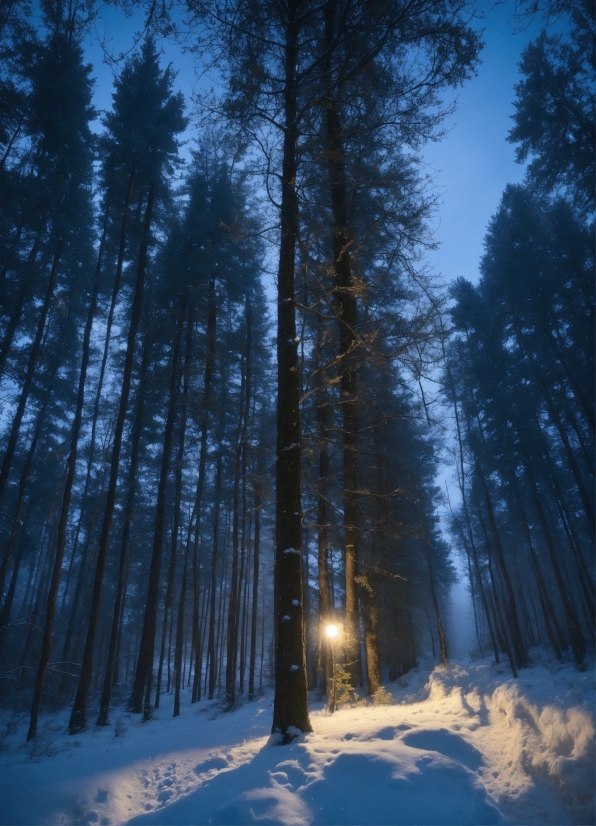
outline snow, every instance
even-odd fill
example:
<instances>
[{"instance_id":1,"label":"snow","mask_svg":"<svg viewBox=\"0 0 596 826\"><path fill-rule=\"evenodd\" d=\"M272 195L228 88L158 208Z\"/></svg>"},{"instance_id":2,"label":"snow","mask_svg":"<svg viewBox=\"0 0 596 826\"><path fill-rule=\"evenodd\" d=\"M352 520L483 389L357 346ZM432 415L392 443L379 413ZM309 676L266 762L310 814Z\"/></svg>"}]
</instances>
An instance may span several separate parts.
<instances>
[{"instance_id":1,"label":"snow","mask_svg":"<svg viewBox=\"0 0 596 826\"><path fill-rule=\"evenodd\" d=\"M311 703L313 733L302 734L289 746L270 745L271 696L224 714L218 703L204 701L191 708L185 693L180 718L171 718L171 697L165 696L155 719L147 723L115 710L111 727L93 728L76 738L66 735L68 712L41 721L41 734L33 744L25 744L27 718L6 728L8 718L0 719L0 733L7 731L0 757L0 823L5 824L272 824L571 824L594 823L594 673L549 661L536 650L532 667L523 670L515 682L503 667L466 659L434 670L422 666L387 686L392 704L360 704L330 714L321 703Z\"/></svg>"}]
</instances>

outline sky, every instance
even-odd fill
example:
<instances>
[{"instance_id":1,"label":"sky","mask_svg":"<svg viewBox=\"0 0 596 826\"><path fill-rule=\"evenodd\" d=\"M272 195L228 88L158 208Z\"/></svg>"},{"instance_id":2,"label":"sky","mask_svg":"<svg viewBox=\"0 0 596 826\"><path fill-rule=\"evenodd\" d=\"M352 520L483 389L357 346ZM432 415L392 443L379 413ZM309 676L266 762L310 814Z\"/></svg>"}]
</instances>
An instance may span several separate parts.
<instances>
[{"instance_id":1,"label":"sky","mask_svg":"<svg viewBox=\"0 0 596 826\"><path fill-rule=\"evenodd\" d=\"M515 146L505 140L513 124L511 118L514 111L515 85L520 78L518 64L523 48L538 35L540 27L538 20L521 32L513 17L514 3L505 1L488 12L482 22L484 47L477 75L459 90L457 110L448 123L451 128L445 139L426 148L425 159L438 173L436 179L442 198L435 225L436 238L441 244L440 248L430 255L430 262L448 283L461 275L474 283L478 278L478 264L483 252L483 240L489 220L496 211L506 184L522 182L525 168L515 161Z\"/></svg>"}]
</instances>

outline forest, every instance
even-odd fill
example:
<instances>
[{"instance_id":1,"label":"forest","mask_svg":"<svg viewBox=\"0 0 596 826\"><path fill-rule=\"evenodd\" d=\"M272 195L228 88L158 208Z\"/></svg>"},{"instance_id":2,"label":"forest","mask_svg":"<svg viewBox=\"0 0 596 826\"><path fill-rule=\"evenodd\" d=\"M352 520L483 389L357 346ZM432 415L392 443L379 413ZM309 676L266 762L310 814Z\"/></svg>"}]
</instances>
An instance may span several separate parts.
<instances>
[{"instance_id":1,"label":"forest","mask_svg":"<svg viewBox=\"0 0 596 826\"><path fill-rule=\"evenodd\" d=\"M95 109L93 72L85 48L101 8L94 0L4 0L0 10L0 708L26 716L28 742L37 736L40 717L68 709L70 735L111 723L120 708L148 722L171 693L175 717L207 697L228 713L274 687L272 738L284 744L311 730L308 698L383 701L386 685L409 672L424 655L446 666L450 656L447 614L460 567L473 605L475 647L518 678L538 645L581 672L594 650L594 138L594 7L586 0L526 0L519 17L544 20L544 29L523 50L509 139L526 171L523 183L507 185L486 232L478 280L445 283L428 263L438 196L424 162L424 145L441 139L454 92L476 74L483 48L475 0L126 0L115 4L144 22L127 53L114 60L110 107ZM159 46L164 37L181 43L182 55L216 80L186 98ZM437 474L447 466L456 482L448 501ZM329 623L341 629L337 644L324 633Z\"/></svg>"}]
</instances>

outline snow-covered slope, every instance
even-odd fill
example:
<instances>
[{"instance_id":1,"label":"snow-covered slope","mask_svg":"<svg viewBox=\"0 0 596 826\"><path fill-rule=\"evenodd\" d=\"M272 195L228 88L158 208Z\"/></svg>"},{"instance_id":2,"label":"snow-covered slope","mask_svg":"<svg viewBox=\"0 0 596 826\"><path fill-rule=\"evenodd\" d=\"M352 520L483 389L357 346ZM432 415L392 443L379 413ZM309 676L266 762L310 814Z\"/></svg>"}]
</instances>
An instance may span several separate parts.
<instances>
[{"instance_id":1,"label":"snow-covered slope","mask_svg":"<svg viewBox=\"0 0 596 826\"><path fill-rule=\"evenodd\" d=\"M271 698L243 706L231 714L221 715L213 702L183 707L182 717L171 719L170 698L165 698L158 718L146 724L122 714L113 714L116 725L72 738L65 734L67 716L45 721L36 745L25 745L26 720L5 739L0 759L0 823L5 824L151 824L240 824L257 822L287 824L594 824L594 669L582 673L544 661L524 670L517 682L509 679L505 670L483 661L413 672L390 686L393 704L342 709L333 716L317 704L310 713L314 731L289 747L268 746Z\"/></svg>"}]
</instances>

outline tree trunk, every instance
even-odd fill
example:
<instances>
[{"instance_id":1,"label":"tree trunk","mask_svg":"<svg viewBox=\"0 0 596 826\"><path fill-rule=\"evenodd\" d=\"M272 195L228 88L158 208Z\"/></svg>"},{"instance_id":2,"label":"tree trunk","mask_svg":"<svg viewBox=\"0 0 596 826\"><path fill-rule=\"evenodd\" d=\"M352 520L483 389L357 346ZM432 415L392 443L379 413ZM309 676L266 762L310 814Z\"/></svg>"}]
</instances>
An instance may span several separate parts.
<instances>
[{"instance_id":1,"label":"tree trunk","mask_svg":"<svg viewBox=\"0 0 596 826\"><path fill-rule=\"evenodd\" d=\"M78 547L80 535L83 523L94 460L95 452L96 430L99 413L99 408L109 351L109 347L116 303L120 288L125 249L127 220L133 185L133 177L132 172L129 177L123 210L116 273L112 290L111 301L106 324L106 334L95 399L92 418L89 453L87 460L87 468L85 482L81 500L80 513L67 572L67 576L62 603L62 607L66 602L71 572ZM109 205L107 205L104 221L107 222L109 215Z\"/></svg>"},{"instance_id":2,"label":"tree trunk","mask_svg":"<svg viewBox=\"0 0 596 826\"><path fill-rule=\"evenodd\" d=\"M209 303L207 327L207 349L205 365L203 404L201 418L201 427L199 469L193 510L195 521L192 568L193 584L193 601L192 634L195 662L195 672L191 700L192 705L200 698L200 677L201 665L199 658L199 566L198 554L201 522L201 510L206 464L210 397L217 336L217 309L215 285L215 278L211 276L208 289Z\"/></svg>"},{"instance_id":3,"label":"tree trunk","mask_svg":"<svg viewBox=\"0 0 596 826\"><path fill-rule=\"evenodd\" d=\"M152 557L150 565L148 590L136 672L129 705L132 711L140 713L144 697L150 697L150 684L152 677L158 597L165 518L166 493L171 457L173 432L176 408L182 317L181 311L176 326L173 346L169 396L169 403L164 435L164 443L157 498ZM144 702L143 719L148 720L151 715L150 703Z\"/></svg>"},{"instance_id":4,"label":"tree trunk","mask_svg":"<svg viewBox=\"0 0 596 826\"><path fill-rule=\"evenodd\" d=\"M368 690L368 694L372 697L381 686L380 647L379 624L379 616L377 596L374 591L368 577L361 576L357 579L362 586L360 592L363 609L363 614Z\"/></svg>"},{"instance_id":5,"label":"tree trunk","mask_svg":"<svg viewBox=\"0 0 596 826\"><path fill-rule=\"evenodd\" d=\"M189 548L188 542L185 549L181 587L177 617L177 625L175 649L174 672L174 700L173 717L179 716L180 712L180 693L182 681L182 660L184 628L184 614L186 587L187 568Z\"/></svg>"},{"instance_id":6,"label":"tree trunk","mask_svg":"<svg viewBox=\"0 0 596 826\"><path fill-rule=\"evenodd\" d=\"M513 476L511 482L516 498L525 537L530 553L532 569L537 583L540 603L543 613L547 635L557 658L561 660L561 652L567 649L567 645L562 633L554 608L550 599L538 557L532 539L516 477Z\"/></svg>"},{"instance_id":7,"label":"tree trunk","mask_svg":"<svg viewBox=\"0 0 596 826\"><path fill-rule=\"evenodd\" d=\"M168 582L164 604L164 612L161 647L156 686L155 708L159 708L159 704L167 628L167 618L172 606L177 545L180 515L184 450L187 419L187 405L190 365L192 353L193 313L193 307L189 304L186 333L186 344L184 366L178 451L176 461L174 515L174 522L172 532L172 541L170 567L168 574ZM186 568L189 542L187 541L185 550L184 561L183 591L185 594L186 582ZM181 619L178 614L178 623L182 623L179 633L183 634L183 614Z\"/></svg>"},{"instance_id":8,"label":"tree trunk","mask_svg":"<svg viewBox=\"0 0 596 826\"><path fill-rule=\"evenodd\" d=\"M424 543L425 545L425 553L429 578L431 594L437 625L440 648L440 657L442 665L447 665L448 661L448 656L446 636L444 630L436 592L433 572L430 554L430 542L427 536Z\"/></svg>"},{"instance_id":9,"label":"tree trunk","mask_svg":"<svg viewBox=\"0 0 596 826\"><path fill-rule=\"evenodd\" d=\"M213 538L211 568L211 593L209 626L208 647L209 669L208 699L213 699L216 681L216 644L215 637L217 590L217 577L216 579L219 535L219 519L221 496L222 456L221 440L218 449L215 485L213 517ZM220 431L223 429L220 424Z\"/></svg>"},{"instance_id":10,"label":"tree trunk","mask_svg":"<svg viewBox=\"0 0 596 826\"><path fill-rule=\"evenodd\" d=\"M497 584L496 575L493 566L492 552L488 533L482 513L479 500L475 497L478 517L484 537L486 548L488 561L490 582L492 587L493 599L496 623L496 634L503 650L507 655L514 679L518 677L516 664L516 660L509 642L508 629L501 610L497 589Z\"/></svg>"},{"instance_id":11,"label":"tree trunk","mask_svg":"<svg viewBox=\"0 0 596 826\"><path fill-rule=\"evenodd\" d=\"M256 480L254 487L254 509L255 519L253 551L253 571L252 592L251 625L249 664L248 697L249 700L254 700L255 696L255 669L256 661L258 594L260 556L260 523L261 493L259 480Z\"/></svg>"},{"instance_id":12,"label":"tree trunk","mask_svg":"<svg viewBox=\"0 0 596 826\"><path fill-rule=\"evenodd\" d=\"M317 671L321 679L320 692L322 696L326 696L331 685L332 668L330 644L325 631L326 626L332 621L332 606L329 580L327 490L329 467L328 444L328 401L324 386L324 381L321 375L322 363L323 332L321 318L317 314L317 330L313 372L316 377L318 392L316 398L316 424L319 456L318 467L318 486L316 506L318 582L318 626L317 630L318 648Z\"/></svg>"},{"instance_id":13,"label":"tree trunk","mask_svg":"<svg viewBox=\"0 0 596 826\"><path fill-rule=\"evenodd\" d=\"M49 394L48 394L38 414L33 438L30 444L25 463L21 475L19 486L19 491L13 519L13 524L2 562L0 566L0 599L3 595L6 576L15 540L21 521L20 516L23 505L33 457L40 436L46 408L49 400ZM0 628L3 626L0 620Z\"/></svg>"},{"instance_id":14,"label":"tree trunk","mask_svg":"<svg viewBox=\"0 0 596 826\"><path fill-rule=\"evenodd\" d=\"M472 526L468 506L465 484L465 471L463 445L463 439L457 401L455 382L443 347L443 357L445 361L448 384L448 388L451 394L454 410L458 447L459 469L459 484L464 514L476 577L477 577L480 594L488 626L496 664L499 664L499 655L498 646L492 623L489 603L484 588ZM473 592L473 584L470 577L470 586Z\"/></svg>"},{"instance_id":15,"label":"tree trunk","mask_svg":"<svg viewBox=\"0 0 596 826\"><path fill-rule=\"evenodd\" d=\"M74 734L84 730L86 723L86 703L92 672L93 652L98 621L104 569L108 550L111 527L114 512L121 447L131 384L136 336L140 320L143 300L145 275L154 200L154 187L150 186L144 220L143 234L139 254L133 303L129 328L120 400L115 432L106 504L97 558L90 617L81 673L69 724L69 733Z\"/></svg>"},{"instance_id":16,"label":"tree trunk","mask_svg":"<svg viewBox=\"0 0 596 826\"><path fill-rule=\"evenodd\" d=\"M577 615L567 592L557 556L555 546L544 510L541 503L539 493L534 478L528 467L526 467L531 488L534 502L543 530L555 578L565 613L571 646L574 654L575 660L578 665L582 663L585 656L585 642Z\"/></svg>"},{"instance_id":17,"label":"tree trunk","mask_svg":"<svg viewBox=\"0 0 596 826\"><path fill-rule=\"evenodd\" d=\"M70 503L76 468L76 460L83 410L85 385L90 352L91 331L96 310L100 279L102 258L105 241L105 228L100 244L91 299L83 338L82 357L74 420L72 427L70 449L66 464L67 472L58 527L58 533L54 569L47 601L46 616L41 654L33 699L30 724L27 740L31 740L36 735L38 716L50 654L56 599L59 585L66 540L66 533Z\"/></svg>"},{"instance_id":18,"label":"tree trunk","mask_svg":"<svg viewBox=\"0 0 596 826\"><path fill-rule=\"evenodd\" d=\"M517 613L515 597L511 580L505 560L500 537L490 497L483 473L476 459L476 470L483 490L491 528L495 542L499 566L507 594L507 615L511 633L517 669L526 665L527 659Z\"/></svg>"},{"instance_id":19,"label":"tree trunk","mask_svg":"<svg viewBox=\"0 0 596 826\"><path fill-rule=\"evenodd\" d=\"M240 422L236 455L234 484L232 546L232 564L227 642L226 679L226 701L229 708L235 704L236 673L242 579L243 569L238 576L239 512L239 494L242 471L245 467L246 443L251 394L251 320L248 294L245 301L246 337L246 347L240 399L241 407Z\"/></svg>"},{"instance_id":20,"label":"tree trunk","mask_svg":"<svg viewBox=\"0 0 596 826\"><path fill-rule=\"evenodd\" d=\"M8 478L17 442L21 424L31 387L41 348L42 338L56 282L57 272L63 245L62 238L58 242L53 261L44 300L38 322L35 336L30 353L24 381L16 411L11 427L7 445L0 470L0 499L4 490Z\"/></svg>"},{"instance_id":21,"label":"tree trunk","mask_svg":"<svg viewBox=\"0 0 596 826\"><path fill-rule=\"evenodd\" d=\"M124 579L125 575L129 536L134 504L140 440L142 431L147 371L149 360L149 334L147 328L144 334L142 356L137 394L137 406L131 439L131 455L128 478L128 490L123 522L123 530L120 547L120 554L108 653L97 725L104 726L108 724L108 716L115 671L117 643L119 636L123 603Z\"/></svg>"},{"instance_id":22,"label":"tree trunk","mask_svg":"<svg viewBox=\"0 0 596 826\"><path fill-rule=\"evenodd\" d=\"M357 343L356 333L357 303L352 273L352 254L354 240L348 225L348 189L341 124L337 103L329 91L324 101L326 120L326 150L333 217L333 247L336 302L340 331L339 360L342 416L343 422L343 512L345 579L345 624L344 629L346 665L354 685L360 684L362 680L360 653L358 602L356 579L358 574L357 493L356 371L354 365L354 353ZM334 37L335 0L331 0L326 6L325 31L329 73L331 69L331 53Z\"/></svg>"},{"instance_id":23,"label":"tree trunk","mask_svg":"<svg viewBox=\"0 0 596 826\"><path fill-rule=\"evenodd\" d=\"M281 230L278 278L277 377L276 533L274 600L275 604L275 687L272 732L275 742L289 743L301 732L311 731L308 709L301 561L301 445L299 407L299 382L295 314L295 288L294 284L296 243L299 227L299 210L296 189L298 128L296 75L298 58L299 0L288 0L286 16L283 161L281 184Z\"/></svg>"},{"instance_id":24,"label":"tree trunk","mask_svg":"<svg viewBox=\"0 0 596 826\"><path fill-rule=\"evenodd\" d=\"M40 248L46 221L47 212L42 219L41 226L37 233L34 243L28 255L20 289L16 304L12 310L10 316L0 347L0 376L4 371L4 366L10 350L14 336L20 322L28 291L30 284L29 272ZM5 267L3 275L7 271Z\"/></svg>"}]
</instances>

